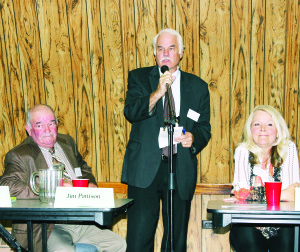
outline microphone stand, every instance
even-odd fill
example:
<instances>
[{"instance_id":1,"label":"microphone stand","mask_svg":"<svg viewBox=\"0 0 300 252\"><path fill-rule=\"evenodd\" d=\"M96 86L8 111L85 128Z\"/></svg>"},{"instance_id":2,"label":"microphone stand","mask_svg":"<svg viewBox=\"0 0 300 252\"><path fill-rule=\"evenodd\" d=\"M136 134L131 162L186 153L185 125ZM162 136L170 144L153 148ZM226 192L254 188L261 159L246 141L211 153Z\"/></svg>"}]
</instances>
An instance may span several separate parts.
<instances>
[{"instance_id":1,"label":"microphone stand","mask_svg":"<svg viewBox=\"0 0 300 252\"><path fill-rule=\"evenodd\" d=\"M173 194L176 186L175 175L173 171L173 141L174 127L177 120L174 111L171 99L170 92L169 88L170 89L169 85L167 85L167 92L168 102L170 113L170 119L164 121L165 125L169 126L168 127L169 145L168 159L169 173L169 214L170 212L169 219L170 241L170 251L173 252L174 250L174 203L173 198L174 198Z\"/></svg>"},{"instance_id":2,"label":"microphone stand","mask_svg":"<svg viewBox=\"0 0 300 252\"><path fill-rule=\"evenodd\" d=\"M27 252L27 250L22 247L21 247L20 243L7 231L0 223L0 234L14 250L14 251L19 252Z\"/></svg>"}]
</instances>

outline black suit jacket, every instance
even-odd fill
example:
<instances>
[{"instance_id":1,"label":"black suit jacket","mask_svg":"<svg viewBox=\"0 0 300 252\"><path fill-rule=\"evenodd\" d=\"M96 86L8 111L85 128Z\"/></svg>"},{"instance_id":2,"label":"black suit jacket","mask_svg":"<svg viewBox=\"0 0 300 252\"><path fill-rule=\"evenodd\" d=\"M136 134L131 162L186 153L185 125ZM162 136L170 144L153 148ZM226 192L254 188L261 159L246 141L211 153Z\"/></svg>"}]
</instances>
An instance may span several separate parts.
<instances>
[{"instance_id":1,"label":"black suit jacket","mask_svg":"<svg viewBox=\"0 0 300 252\"><path fill-rule=\"evenodd\" d=\"M160 76L157 65L152 67L140 68L129 72L127 97L125 101L124 114L128 121L132 123L132 128L124 159L122 175L122 181L136 187L145 188L149 186L154 179L159 167L161 161L162 151L158 145L158 138L160 127L164 127L164 114L161 98L157 103L154 109L154 113L149 113L149 102L151 93L157 89ZM191 132L194 137L193 148L183 148L181 144L178 144L177 149L176 175L178 188L180 197L184 200L191 199L193 196L196 184L197 174L197 160L196 156L207 144L211 136L210 115L210 98L207 84L197 76L181 71L180 90L181 95L180 108L180 121L179 126L183 126L187 132ZM196 122L187 116L190 109L200 114L200 116Z\"/></svg>"}]
</instances>

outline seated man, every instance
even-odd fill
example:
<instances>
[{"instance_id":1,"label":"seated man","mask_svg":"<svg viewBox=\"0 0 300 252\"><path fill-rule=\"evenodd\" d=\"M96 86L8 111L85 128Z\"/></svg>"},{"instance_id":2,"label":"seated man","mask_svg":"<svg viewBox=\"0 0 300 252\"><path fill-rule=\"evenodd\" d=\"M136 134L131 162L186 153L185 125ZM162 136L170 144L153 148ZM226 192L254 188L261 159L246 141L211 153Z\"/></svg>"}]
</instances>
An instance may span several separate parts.
<instances>
[{"instance_id":1,"label":"seated man","mask_svg":"<svg viewBox=\"0 0 300 252\"><path fill-rule=\"evenodd\" d=\"M5 170L0 179L0 186L9 186L11 196L14 196L18 199L38 199L31 189L29 179L32 173L42 168L52 166L54 161L51 155L55 150L55 154L65 166L65 175L70 179L64 181L64 186L72 186L71 180L79 176L89 180L89 187L97 187L96 180L92 173L91 169L83 159L78 150L74 140L71 136L57 133L58 124L56 116L52 108L46 105L37 105L27 111L27 119L25 128L29 136L19 145L15 147L6 154L5 161ZM104 230L92 225L55 224L48 240L48 251L75 251L75 244L79 243L95 245L99 251L120 252L126 250L126 243L123 238L109 230ZM16 238L23 248L28 248L26 224L13 224L12 234ZM42 251L41 225L35 223L33 227L34 247L34 252Z\"/></svg>"}]
</instances>

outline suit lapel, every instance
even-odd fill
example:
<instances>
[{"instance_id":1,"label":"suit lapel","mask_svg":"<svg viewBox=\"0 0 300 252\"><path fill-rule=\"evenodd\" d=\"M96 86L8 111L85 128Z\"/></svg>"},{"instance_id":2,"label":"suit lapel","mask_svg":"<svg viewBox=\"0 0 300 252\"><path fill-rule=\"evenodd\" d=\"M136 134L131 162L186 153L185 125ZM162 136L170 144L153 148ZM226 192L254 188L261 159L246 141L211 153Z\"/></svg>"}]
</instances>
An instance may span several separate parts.
<instances>
[{"instance_id":1,"label":"suit lapel","mask_svg":"<svg viewBox=\"0 0 300 252\"><path fill-rule=\"evenodd\" d=\"M36 144L32 138L33 137L29 137L27 138L29 142L32 147L32 156L34 157L36 165L37 164L39 164L35 167L41 167L47 170L48 166L44 157L44 156L41 151L37 144Z\"/></svg>"},{"instance_id":2,"label":"suit lapel","mask_svg":"<svg viewBox=\"0 0 300 252\"><path fill-rule=\"evenodd\" d=\"M193 90L190 88L190 84L191 85L185 72L181 71L180 90L181 94L180 109L180 125L186 127L187 119L187 115L189 108L190 90Z\"/></svg>"}]
</instances>

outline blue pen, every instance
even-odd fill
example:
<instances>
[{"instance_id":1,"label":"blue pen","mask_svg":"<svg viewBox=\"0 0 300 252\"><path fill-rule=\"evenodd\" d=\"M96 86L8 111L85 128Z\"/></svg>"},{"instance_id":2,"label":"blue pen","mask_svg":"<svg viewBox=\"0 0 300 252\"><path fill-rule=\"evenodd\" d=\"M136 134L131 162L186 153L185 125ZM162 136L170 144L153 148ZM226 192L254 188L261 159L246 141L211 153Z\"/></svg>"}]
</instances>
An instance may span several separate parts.
<instances>
[{"instance_id":1,"label":"blue pen","mask_svg":"<svg viewBox=\"0 0 300 252\"><path fill-rule=\"evenodd\" d=\"M183 127L182 132L185 136L185 132L186 133L184 128Z\"/></svg>"}]
</instances>

